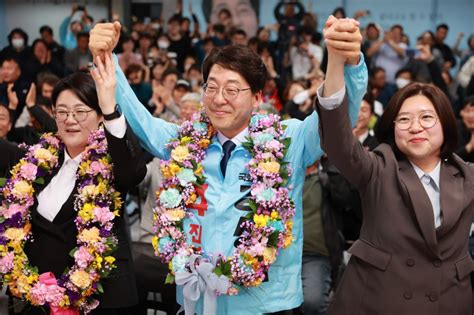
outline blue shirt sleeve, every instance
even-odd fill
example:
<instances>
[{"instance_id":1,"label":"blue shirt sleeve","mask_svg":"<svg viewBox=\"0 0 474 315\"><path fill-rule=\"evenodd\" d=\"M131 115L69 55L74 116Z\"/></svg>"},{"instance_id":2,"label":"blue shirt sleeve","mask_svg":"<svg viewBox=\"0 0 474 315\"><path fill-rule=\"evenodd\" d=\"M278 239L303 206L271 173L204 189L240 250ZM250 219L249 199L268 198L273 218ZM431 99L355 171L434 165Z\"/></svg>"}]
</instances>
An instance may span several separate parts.
<instances>
[{"instance_id":1,"label":"blue shirt sleeve","mask_svg":"<svg viewBox=\"0 0 474 315\"><path fill-rule=\"evenodd\" d=\"M361 102L367 90L368 78L368 72L363 55L362 53L358 65L346 65L344 68L344 76L346 88L346 93L348 94L349 108L349 115L353 127L356 124L358 117L359 110ZM324 153L320 145L320 139L318 131L319 127L319 118L317 113L315 110L311 115L306 118L302 123L301 129L303 130L304 144L303 159L304 167L307 167L311 165L317 160L319 160Z\"/></svg>"},{"instance_id":2,"label":"blue shirt sleeve","mask_svg":"<svg viewBox=\"0 0 474 315\"><path fill-rule=\"evenodd\" d=\"M161 159L169 159L169 151L164 147L171 139L177 137L178 131L178 126L153 116L138 99L129 84L119 65L116 55L114 55L115 70L117 79L116 90L116 99L121 112L124 114L127 121L133 131L139 139L141 144L148 152Z\"/></svg>"}]
</instances>

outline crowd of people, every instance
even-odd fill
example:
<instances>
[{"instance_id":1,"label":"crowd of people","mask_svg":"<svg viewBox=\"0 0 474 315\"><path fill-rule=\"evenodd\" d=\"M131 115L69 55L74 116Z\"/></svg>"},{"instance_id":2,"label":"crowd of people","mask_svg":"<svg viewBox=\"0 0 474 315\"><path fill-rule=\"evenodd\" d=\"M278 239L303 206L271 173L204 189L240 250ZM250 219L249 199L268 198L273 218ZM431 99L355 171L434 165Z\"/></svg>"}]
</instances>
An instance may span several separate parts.
<instances>
[{"instance_id":1,"label":"crowd of people","mask_svg":"<svg viewBox=\"0 0 474 315\"><path fill-rule=\"evenodd\" d=\"M474 150L474 35L468 36L466 50L459 49L465 34L460 33L452 47L445 42L450 27L445 23L419 34L414 44L399 23L384 31L376 22L362 26L357 20L367 12L359 11L350 19L341 7L323 24L299 2L280 2L273 11L278 24L259 27L256 34L248 34L234 22L231 10L221 9L214 24L200 25L191 7L189 17L183 15L182 1L167 21L153 19L148 23L134 19L128 29L116 23L95 23L84 6L75 5L60 27L58 42L50 25L40 26L38 38L29 46L27 34L19 27L10 31L7 45L0 52L0 177L9 178L0 198L0 271L10 295L27 302L20 306L11 298L9 306L11 314L41 314L45 309L68 308L91 314L146 314L148 292L160 292L163 310L173 313L182 305L187 314L212 311L218 314L268 314L293 310L294 314L412 313L423 314L472 314L471 291L468 279L473 263L467 252L473 219L472 193ZM249 147L255 112L264 115L279 114L284 135L291 138L291 145L283 141L272 146L284 148L285 160L263 159L261 163L283 162L275 173L283 178L265 189L252 186L252 174L243 165L271 153L249 155L259 146ZM177 155L198 150L187 143L197 132L184 136L178 125L191 121L204 108L207 118L198 122L217 132L215 137L197 139L203 149L189 160ZM220 252L229 257L236 248L248 251L241 255L259 274L250 280L234 272L236 262L206 255ZM113 192L138 203L139 234L131 243L127 212ZM225 290L206 280L197 280L201 297L193 295L187 276L198 275L207 263L219 270L213 281L224 281ZM260 245L277 237L272 260L268 252L244 242L262 224L261 234L271 232ZM292 166L291 192L279 193L286 175L286 163ZM192 249L183 246L169 224L175 221ZM282 194L288 197L280 205L285 211L264 212ZM26 232L16 237L22 249L7 243L12 228ZM25 195L16 194L15 182L29 180ZM154 206L177 217L164 223ZM39 147L48 150L49 160L35 155ZM213 300L206 291L212 284L220 296ZM420 153L412 145L429 142L429 148ZM58 282L47 283L42 273L49 271ZM24 164L42 171L29 176ZM85 271L96 276L86 281L78 276ZM60 147L43 133L57 134ZM353 255L348 264L344 260L344 250ZM190 192L183 181L200 188ZM91 193L86 185L96 185L98 193ZM55 286L55 294L46 292L46 285ZM271 138L280 142L276 126ZM16 273L28 266L25 278ZM197 261L195 269L185 252ZM175 281L178 288L161 284ZM205 167L205 183L200 177ZM179 269L185 259L188 267Z\"/></svg>"}]
</instances>

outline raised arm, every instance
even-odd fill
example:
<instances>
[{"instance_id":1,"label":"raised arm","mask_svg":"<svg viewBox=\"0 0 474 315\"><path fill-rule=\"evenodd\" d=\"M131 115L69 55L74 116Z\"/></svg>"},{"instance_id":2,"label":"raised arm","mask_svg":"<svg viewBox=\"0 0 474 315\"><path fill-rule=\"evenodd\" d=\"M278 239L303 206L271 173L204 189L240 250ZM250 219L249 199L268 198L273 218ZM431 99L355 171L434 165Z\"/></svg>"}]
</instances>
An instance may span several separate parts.
<instances>
[{"instance_id":1,"label":"raised arm","mask_svg":"<svg viewBox=\"0 0 474 315\"><path fill-rule=\"evenodd\" d=\"M364 149L357 139L353 136L351 123L349 119L348 100L352 97L350 93L342 94L343 100L339 99L337 103L331 103L331 99L343 89L345 83L344 70L344 64L348 59L352 59L356 56L344 48L349 45L334 41L334 37L347 36L337 32L350 27L348 19L342 21L338 21L331 25L327 24L324 33L325 38L328 49L328 65L325 84L317 100L317 109L320 116L320 129L321 145L331 161L341 172L347 179L357 186L359 186L368 181L372 173L375 156ZM359 104L362 99L358 99Z\"/></svg>"},{"instance_id":2,"label":"raised arm","mask_svg":"<svg viewBox=\"0 0 474 315\"><path fill-rule=\"evenodd\" d=\"M326 23L326 28L330 30L326 34L328 45L332 47L332 52L329 56L327 73L331 73L331 77L326 76L326 80L318 91L318 95L324 95L329 97L329 103L334 106L342 102L345 94L347 94L349 99L349 114L351 126L354 126L357 121L359 109L362 99L366 92L368 79L367 69L362 55L360 51L360 45L362 38L360 34L357 21L344 19L338 20L331 15ZM315 111L313 114L306 118L301 129L304 131L305 143L304 162L307 167L321 157L324 153L320 143L320 138L318 134L319 122L318 115Z\"/></svg>"},{"instance_id":3,"label":"raised arm","mask_svg":"<svg viewBox=\"0 0 474 315\"><path fill-rule=\"evenodd\" d=\"M128 189L140 183L146 173L146 167L141 157L143 153L134 135L128 128L122 114L119 118L113 116L115 109L115 96L116 82L114 65L111 53L104 55L105 63L98 59L98 68L92 70L91 74L95 82L99 103L101 110L104 115L104 122L108 144L108 151L112 158L114 165L114 175L118 185L119 189Z\"/></svg>"},{"instance_id":4,"label":"raised arm","mask_svg":"<svg viewBox=\"0 0 474 315\"><path fill-rule=\"evenodd\" d=\"M162 159L168 158L169 152L164 146L170 139L176 137L178 129L176 125L164 121L158 118L153 117L138 99L128 83L118 64L117 58L114 56L115 71L116 79L116 98L117 104L127 120L132 130L136 134L144 148L152 154ZM120 23L117 22L113 23L101 23L96 25L91 32L89 47L97 64L103 61L106 54L111 54L118 41L120 33Z\"/></svg>"}]
</instances>

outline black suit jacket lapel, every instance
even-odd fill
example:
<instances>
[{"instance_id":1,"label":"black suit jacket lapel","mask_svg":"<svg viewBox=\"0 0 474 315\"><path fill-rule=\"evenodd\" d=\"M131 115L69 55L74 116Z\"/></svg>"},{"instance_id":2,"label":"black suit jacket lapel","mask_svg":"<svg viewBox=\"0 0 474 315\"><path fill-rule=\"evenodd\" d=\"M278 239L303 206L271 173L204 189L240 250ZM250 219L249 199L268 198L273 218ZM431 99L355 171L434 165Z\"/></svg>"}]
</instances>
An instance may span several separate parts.
<instances>
[{"instance_id":1,"label":"black suit jacket lapel","mask_svg":"<svg viewBox=\"0 0 474 315\"><path fill-rule=\"evenodd\" d=\"M421 231L427 245L436 257L440 256L434 224L434 216L432 206L428 196L421 182L412 166L407 159L399 161L400 171L400 178L405 187L406 193L409 195L411 203Z\"/></svg>"}]
</instances>

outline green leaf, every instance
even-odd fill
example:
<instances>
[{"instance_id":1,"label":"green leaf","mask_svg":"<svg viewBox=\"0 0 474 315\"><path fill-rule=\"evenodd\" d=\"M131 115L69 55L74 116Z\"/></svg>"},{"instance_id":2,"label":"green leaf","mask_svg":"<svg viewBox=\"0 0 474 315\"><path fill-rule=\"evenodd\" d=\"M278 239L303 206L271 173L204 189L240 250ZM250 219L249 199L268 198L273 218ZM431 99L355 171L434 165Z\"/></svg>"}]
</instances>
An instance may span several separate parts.
<instances>
[{"instance_id":1,"label":"green leaf","mask_svg":"<svg viewBox=\"0 0 474 315\"><path fill-rule=\"evenodd\" d=\"M258 207L256 203L254 202L256 201L250 200L249 201L249 207L255 212L257 211Z\"/></svg>"},{"instance_id":2,"label":"green leaf","mask_svg":"<svg viewBox=\"0 0 474 315\"><path fill-rule=\"evenodd\" d=\"M228 262L223 263L221 269L222 267L222 273L226 276L230 276L231 274L231 266L230 261L226 261Z\"/></svg>"},{"instance_id":3,"label":"green leaf","mask_svg":"<svg viewBox=\"0 0 474 315\"><path fill-rule=\"evenodd\" d=\"M104 290L100 282L97 282L97 289L100 293L104 293Z\"/></svg>"},{"instance_id":4,"label":"green leaf","mask_svg":"<svg viewBox=\"0 0 474 315\"><path fill-rule=\"evenodd\" d=\"M278 231L274 231L269 237L268 239L268 243L267 244L273 247L277 247L278 245L278 239L279 233Z\"/></svg>"},{"instance_id":5,"label":"green leaf","mask_svg":"<svg viewBox=\"0 0 474 315\"><path fill-rule=\"evenodd\" d=\"M223 274L223 272L221 266L217 266L214 270L214 273L218 276L224 275Z\"/></svg>"},{"instance_id":6,"label":"green leaf","mask_svg":"<svg viewBox=\"0 0 474 315\"><path fill-rule=\"evenodd\" d=\"M36 179L35 178L34 183L41 185L44 185L45 181L44 183L44 178L40 178L42 177Z\"/></svg>"},{"instance_id":7,"label":"green leaf","mask_svg":"<svg viewBox=\"0 0 474 315\"><path fill-rule=\"evenodd\" d=\"M3 223L6 219L4 217L0 217L0 223Z\"/></svg>"},{"instance_id":8,"label":"green leaf","mask_svg":"<svg viewBox=\"0 0 474 315\"><path fill-rule=\"evenodd\" d=\"M168 273L166 278L165 280L165 284L174 284L175 282L175 276L170 273Z\"/></svg>"},{"instance_id":9,"label":"green leaf","mask_svg":"<svg viewBox=\"0 0 474 315\"><path fill-rule=\"evenodd\" d=\"M7 180L6 178L0 178L0 187L3 187L5 184Z\"/></svg>"},{"instance_id":10,"label":"green leaf","mask_svg":"<svg viewBox=\"0 0 474 315\"><path fill-rule=\"evenodd\" d=\"M74 257L75 252L79 249L76 247L72 249L69 253L70 256L73 257Z\"/></svg>"}]
</instances>

